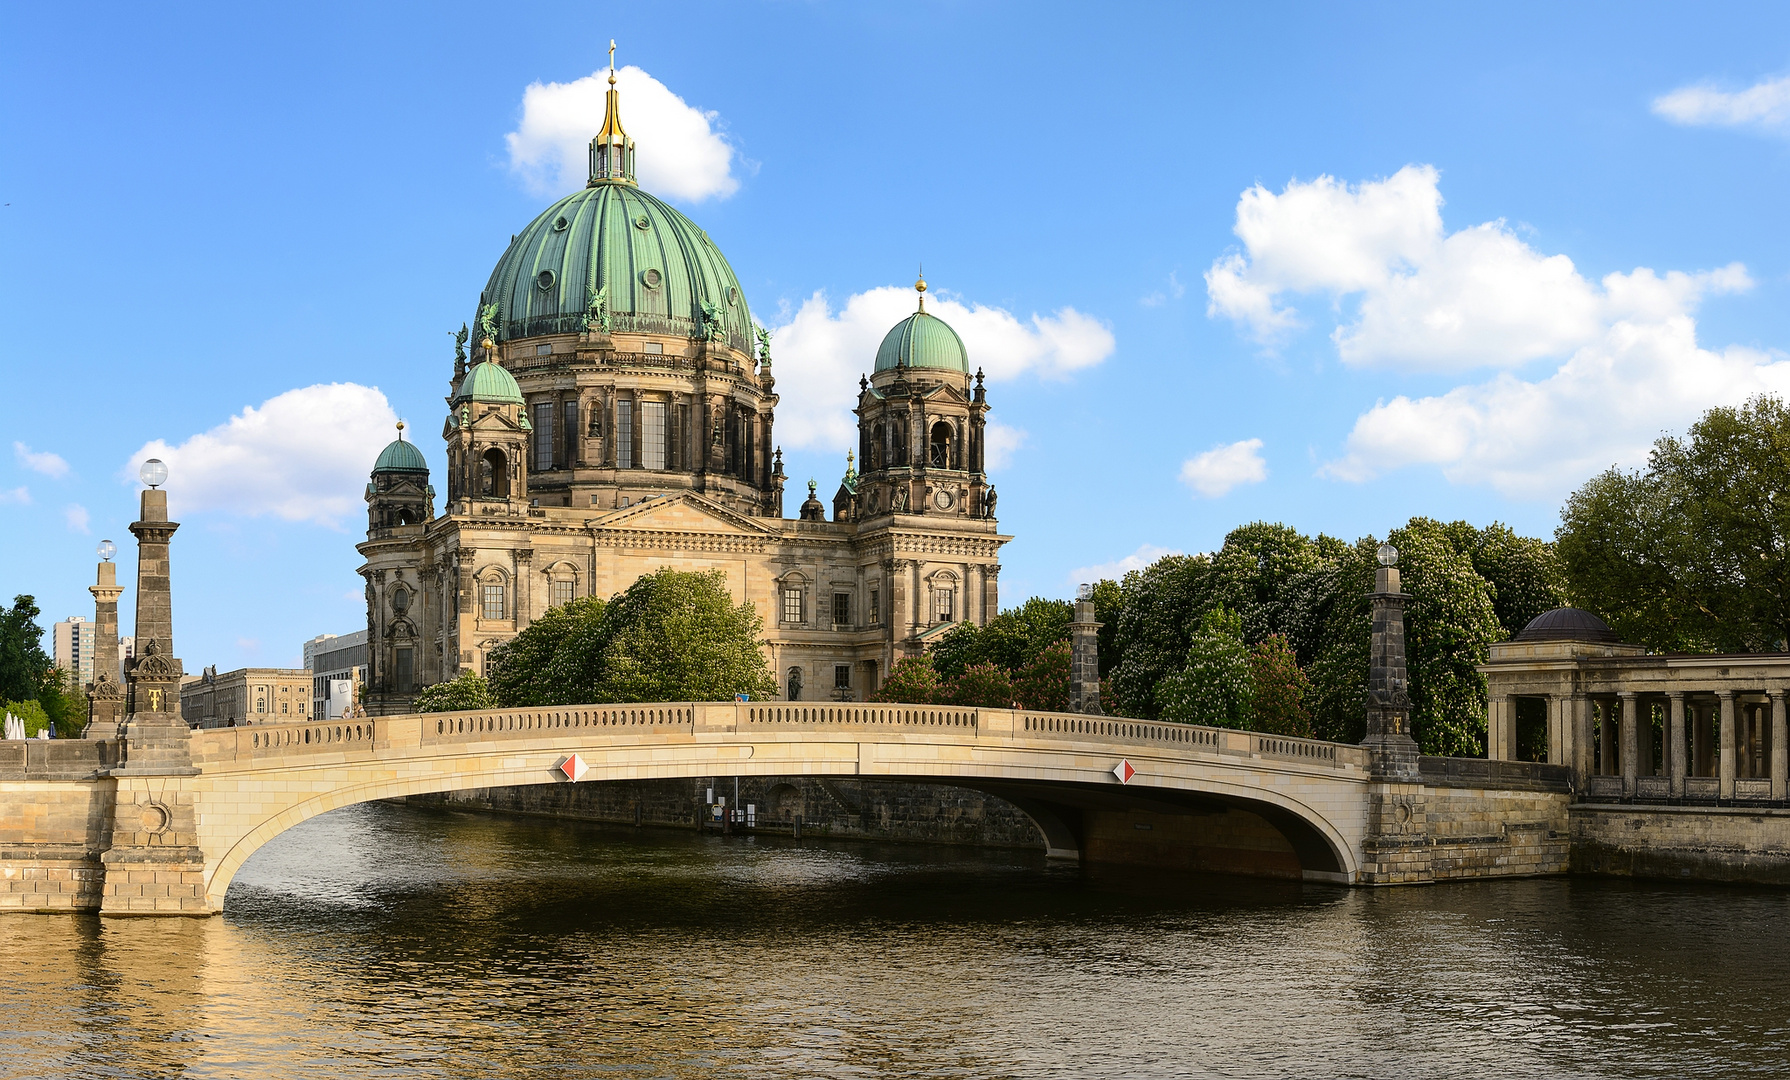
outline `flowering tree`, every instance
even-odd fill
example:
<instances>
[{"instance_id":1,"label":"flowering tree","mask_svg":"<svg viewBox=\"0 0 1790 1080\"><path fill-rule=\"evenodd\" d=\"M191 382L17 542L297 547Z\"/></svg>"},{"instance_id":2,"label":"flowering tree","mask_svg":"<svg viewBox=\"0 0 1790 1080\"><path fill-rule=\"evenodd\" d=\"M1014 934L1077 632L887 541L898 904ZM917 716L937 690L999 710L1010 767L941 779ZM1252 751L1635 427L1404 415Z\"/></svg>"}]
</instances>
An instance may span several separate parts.
<instances>
[{"instance_id":1,"label":"flowering tree","mask_svg":"<svg viewBox=\"0 0 1790 1080\"><path fill-rule=\"evenodd\" d=\"M1012 708L1015 696L1014 685L1006 670L993 663L983 662L970 666L957 678L951 681L946 689L945 698L952 705L990 708Z\"/></svg>"},{"instance_id":2,"label":"flowering tree","mask_svg":"<svg viewBox=\"0 0 1790 1080\"><path fill-rule=\"evenodd\" d=\"M883 684L871 697L871 701L889 703L933 704L940 701L942 686L929 654L918 657L905 657L896 660Z\"/></svg>"},{"instance_id":3,"label":"flowering tree","mask_svg":"<svg viewBox=\"0 0 1790 1080\"><path fill-rule=\"evenodd\" d=\"M1207 612L1202 618L1199 630L1192 637L1181 672L1162 680L1156 690L1161 719L1219 727L1248 728L1253 720L1253 681L1249 649L1242 637L1241 616L1221 605Z\"/></svg>"},{"instance_id":4,"label":"flowering tree","mask_svg":"<svg viewBox=\"0 0 1790 1080\"><path fill-rule=\"evenodd\" d=\"M1276 734L1309 738L1312 732L1311 718L1304 704L1305 695L1310 691L1310 681L1298 666L1290 644L1284 635L1274 634L1257 643L1250 651L1249 662L1254 730Z\"/></svg>"},{"instance_id":5,"label":"flowering tree","mask_svg":"<svg viewBox=\"0 0 1790 1080\"><path fill-rule=\"evenodd\" d=\"M1020 708L1039 711L1067 712L1070 696L1071 651L1068 641L1059 641L1038 653L1036 657L1019 670L1013 681L1014 700Z\"/></svg>"}]
</instances>

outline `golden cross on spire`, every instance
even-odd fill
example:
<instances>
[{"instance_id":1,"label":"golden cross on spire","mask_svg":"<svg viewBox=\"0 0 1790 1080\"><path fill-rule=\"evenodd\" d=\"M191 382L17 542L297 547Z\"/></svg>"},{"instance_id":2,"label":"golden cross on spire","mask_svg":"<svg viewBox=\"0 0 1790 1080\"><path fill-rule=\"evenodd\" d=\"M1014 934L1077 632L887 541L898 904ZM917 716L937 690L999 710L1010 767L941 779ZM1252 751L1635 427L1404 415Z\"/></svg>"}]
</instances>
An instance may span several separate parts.
<instances>
[{"instance_id":1,"label":"golden cross on spire","mask_svg":"<svg viewBox=\"0 0 1790 1080\"><path fill-rule=\"evenodd\" d=\"M610 69L608 83L613 86L616 82L615 74L614 57L616 46L615 40L611 39L608 50L609 58L609 67Z\"/></svg>"}]
</instances>

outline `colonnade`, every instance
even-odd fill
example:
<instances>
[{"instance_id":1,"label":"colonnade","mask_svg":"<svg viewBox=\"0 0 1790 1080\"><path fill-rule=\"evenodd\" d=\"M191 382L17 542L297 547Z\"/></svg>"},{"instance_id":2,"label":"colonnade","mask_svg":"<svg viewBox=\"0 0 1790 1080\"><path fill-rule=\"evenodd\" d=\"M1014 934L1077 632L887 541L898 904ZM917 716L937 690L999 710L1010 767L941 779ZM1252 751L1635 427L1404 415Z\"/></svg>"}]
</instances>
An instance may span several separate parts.
<instances>
[{"instance_id":1,"label":"colonnade","mask_svg":"<svg viewBox=\"0 0 1790 1080\"><path fill-rule=\"evenodd\" d=\"M1488 758L1517 760L1517 716L1521 700L1541 700L1546 704L1546 757L1550 763L1571 765L1582 793L1595 798L1616 797L1649 801L1704 799L1783 802L1790 794L1790 737L1786 716L1786 690L1620 691L1612 694L1494 696L1489 703Z\"/></svg>"}]
</instances>

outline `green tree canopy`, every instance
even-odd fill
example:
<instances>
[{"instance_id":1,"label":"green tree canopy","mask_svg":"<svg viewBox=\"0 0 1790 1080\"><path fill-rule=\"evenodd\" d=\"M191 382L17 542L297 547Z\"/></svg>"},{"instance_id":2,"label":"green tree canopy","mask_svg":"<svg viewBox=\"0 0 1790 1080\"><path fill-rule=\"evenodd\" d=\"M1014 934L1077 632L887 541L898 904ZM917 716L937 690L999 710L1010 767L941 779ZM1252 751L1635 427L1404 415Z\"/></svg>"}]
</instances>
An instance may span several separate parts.
<instances>
[{"instance_id":1,"label":"green tree canopy","mask_svg":"<svg viewBox=\"0 0 1790 1080\"><path fill-rule=\"evenodd\" d=\"M498 707L485 678L469 671L462 673L454 679L427 687L417 695L413 708L421 713L481 710Z\"/></svg>"},{"instance_id":2,"label":"green tree canopy","mask_svg":"<svg viewBox=\"0 0 1790 1080\"><path fill-rule=\"evenodd\" d=\"M1204 614L1198 630L1192 637L1181 670L1163 679L1157 689L1157 702L1161 719L1218 727L1249 728L1253 717L1253 687L1249 648L1243 638L1243 621L1240 615L1221 605Z\"/></svg>"},{"instance_id":3,"label":"green tree canopy","mask_svg":"<svg viewBox=\"0 0 1790 1080\"><path fill-rule=\"evenodd\" d=\"M711 701L731 700L741 691L760 701L775 697L777 686L760 650L763 622L751 602L733 603L722 571L685 572L665 568L641 578L611 601L602 618L611 630L602 646L600 672L590 702Z\"/></svg>"},{"instance_id":4,"label":"green tree canopy","mask_svg":"<svg viewBox=\"0 0 1790 1080\"><path fill-rule=\"evenodd\" d=\"M942 687L931 654L918 657L904 657L896 659L883 683L871 697L871 701L888 703L932 704L940 702Z\"/></svg>"},{"instance_id":5,"label":"green tree canopy","mask_svg":"<svg viewBox=\"0 0 1790 1080\"><path fill-rule=\"evenodd\" d=\"M1012 708L1015 694L1012 678L1005 669L993 663L983 662L971 666L950 682L945 691L944 698L951 705L986 708Z\"/></svg>"},{"instance_id":6,"label":"green tree canopy","mask_svg":"<svg viewBox=\"0 0 1790 1080\"><path fill-rule=\"evenodd\" d=\"M1274 634L1252 646L1249 656L1253 729L1280 735L1308 737L1312 734L1312 724L1304 701L1310 692L1310 682L1297 663L1291 647L1284 635Z\"/></svg>"},{"instance_id":7,"label":"green tree canopy","mask_svg":"<svg viewBox=\"0 0 1790 1080\"><path fill-rule=\"evenodd\" d=\"M1613 468L1591 479L1569 497L1555 539L1574 603L1602 616L1623 639L1663 651L1774 651L1790 644L1790 410L1777 396L1761 395L1738 407L1711 408L1683 437L1665 435L1655 442L1646 470L1626 472Z\"/></svg>"},{"instance_id":8,"label":"green tree canopy","mask_svg":"<svg viewBox=\"0 0 1790 1080\"><path fill-rule=\"evenodd\" d=\"M578 649L600 654L600 648L592 648L589 639L601 636L607 602L597 597L584 597L551 609L512 639L494 648L486 659L491 696L508 708L561 704L565 685L579 685L577 678L567 679L567 668L583 669L582 664L556 664L559 652L575 634L582 639Z\"/></svg>"},{"instance_id":9,"label":"green tree canopy","mask_svg":"<svg viewBox=\"0 0 1790 1080\"><path fill-rule=\"evenodd\" d=\"M32 595L17 595L10 608L0 609L0 700L15 701L36 700L53 663L42 647L43 630L36 621L41 613Z\"/></svg>"},{"instance_id":10,"label":"green tree canopy","mask_svg":"<svg viewBox=\"0 0 1790 1080\"><path fill-rule=\"evenodd\" d=\"M1013 681L1014 702L1020 708L1032 710L1061 712L1068 709L1070 696L1071 650L1068 641L1058 641L1041 651L1014 674Z\"/></svg>"}]
</instances>

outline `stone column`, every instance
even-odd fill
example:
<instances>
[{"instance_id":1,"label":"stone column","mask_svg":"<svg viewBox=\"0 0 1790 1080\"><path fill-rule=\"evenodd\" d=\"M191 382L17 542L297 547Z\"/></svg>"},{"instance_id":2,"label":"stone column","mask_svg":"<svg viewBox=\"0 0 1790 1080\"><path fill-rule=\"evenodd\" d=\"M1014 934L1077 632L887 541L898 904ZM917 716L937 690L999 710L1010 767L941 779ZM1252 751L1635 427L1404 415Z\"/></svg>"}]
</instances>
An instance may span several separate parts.
<instances>
[{"instance_id":1,"label":"stone column","mask_svg":"<svg viewBox=\"0 0 1790 1080\"><path fill-rule=\"evenodd\" d=\"M1781 689L1769 690L1771 720L1770 739L1770 770L1773 800L1781 802L1790 797L1790 745L1786 745L1790 734L1787 729L1785 691Z\"/></svg>"},{"instance_id":2,"label":"stone column","mask_svg":"<svg viewBox=\"0 0 1790 1080\"><path fill-rule=\"evenodd\" d=\"M1572 742L1569 731L1567 700L1557 695L1549 695L1546 701L1547 758L1549 764L1571 766L1573 759L1571 753Z\"/></svg>"},{"instance_id":3,"label":"stone column","mask_svg":"<svg viewBox=\"0 0 1790 1080\"><path fill-rule=\"evenodd\" d=\"M1595 746L1592 734L1593 714L1591 699L1581 694L1574 694L1568 703L1573 744L1572 755L1575 779L1580 792L1587 790L1589 777L1593 774Z\"/></svg>"},{"instance_id":4,"label":"stone column","mask_svg":"<svg viewBox=\"0 0 1790 1080\"><path fill-rule=\"evenodd\" d=\"M1719 785L1719 799L1730 800L1734 797L1734 788L1737 770L1735 696L1732 690L1719 691L1720 708Z\"/></svg>"},{"instance_id":5,"label":"stone column","mask_svg":"<svg viewBox=\"0 0 1790 1080\"><path fill-rule=\"evenodd\" d=\"M1074 620L1071 624L1071 697L1069 711L1104 716L1100 698L1100 680L1098 666L1098 633L1102 624L1096 621L1093 601L1090 597L1088 587L1083 586L1083 596L1078 598L1074 606Z\"/></svg>"},{"instance_id":6,"label":"stone column","mask_svg":"<svg viewBox=\"0 0 1790 1080\"><path fill-rule=\"evenodd\" d=\"M95 599L95 678L89 685L90 717L81 737L91 739L113 739L117 737L124 704L123 687L119 680L118 600L123 590L116 582L116 565L109 560L98 563L96 584L89 589Z\"/></svg>"},{"instance_id":7,"label":"stone column","mask_svg":"<svg viewBox=\"0 0 1790 1080\"><path fill-rule=\"evenodd\" d=\"M180 661L173 656L169 543L179 525L167 519L167 493L153 488L142 492L140 520L129 525L139 544L136 626L137 656L132 666L129 717L123 730L123 764L109 772L115 786L110 848L100 856L105 873L101 904L101 915L206 914L203 854L198 847L193 795L184 790L183 779L198 774L191 761L190 732L179 712Z\"/></svg>"},{"instance_id":8,"label":"stone column","mask_svg":"<svg viewBox=\"0 0 1790 1080\"><path fill-rule=\"evenodd\" d=\"M1620 747L1619 754L1624 796L1632 798L1635 792L1638 769L1638 719L1636 695L1631 691L1623 691L1618 694L1618 706L1620 710Z\"/></svg>"},{"instance_id":9,"label":"stone column","mask_svg":"<svg viewBox=\"0 0 1790 1080\"><path fill-rule=\"evenodd\" d=\"M1681 691L1673 691L1668 694L1669 707L1667 731L1666 767L1669 778L1669 796L1674 799L1683 797L1687 771L1685 727L1685 694Z\"/></svg>"},{"instance_id":10,"label":"stone column","mask_svg":"<svg viewBox=\"0 0 1790 1080\"><path fill-rule=\"evenodd\" d=\"M1652 723L1652 701L1651 697L1644 701L1639 701L1636 720L1637 740L1637 775L1650 777L1656 775L1654 763L1655 757L1655 741Z\"/></svg>"},{"instance_id":11,"label":"stone column","mask_svg":"<svg viewBox=\"0 0 1790 1080\"><path fill-rule=\"evenodd\" d=\"M1508 695L1499 695L1488 700L1487 759L1507 761L1515 760L1516 750L1514 700Z\"/></svg>"}]
</instances>

